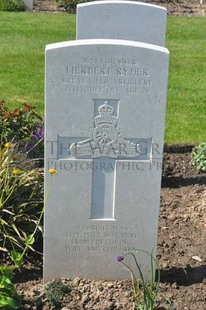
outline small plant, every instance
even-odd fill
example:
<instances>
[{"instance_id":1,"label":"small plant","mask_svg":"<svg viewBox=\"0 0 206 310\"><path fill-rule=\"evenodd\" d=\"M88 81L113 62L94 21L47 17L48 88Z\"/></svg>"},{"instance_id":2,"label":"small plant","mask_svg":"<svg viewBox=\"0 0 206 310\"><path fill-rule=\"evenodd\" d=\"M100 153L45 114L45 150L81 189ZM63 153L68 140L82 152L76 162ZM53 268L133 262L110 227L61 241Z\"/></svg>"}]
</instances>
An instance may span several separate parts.
<instances>
[{"instance_id":1,"label":"small plant","mask_svg":"<svg viewBox=\"0 0 206 310\"><path fill-rule=\"evenodd\" d=\"M21 108L16 108L11 111L2 99L0 102L0 146L4 146L7 142L11 142L16 145L16 150L23 155L24 153L24 158L34 159L38 159L35 164L40 166L43 161L42 160L44 156L44 121L42 117L36 112L35 107L33 107L27 103L24 103Z\"/></svg>"},{"instance_id":2,"label":"small plant","mask_svg":"<svg viewBox=\"0 0 206 310\"><path fill-rule=\"evenodd\" d=\"M206 171L206 142L202 142L204 143L201 143L195 147L193 148L192 153L192 159L191 161L192 165L196 165L198 170L204 172Z\"/></svg>"},{"instance_id":3,"label":"small plant","mask_svg":"<svg viewBox=\"0 0 206 310\"><path fill-rule=\"evenodd\" d=\"M38 218L41 213L41 211L43 204L43 173L38 169L32 167L33 163L31 161L24 158L23 154L18 151L18 147L14 144L7 142L4 147L0 147L0 251L9 253L10 250L18 250L24 248L26 236L30 234L35 228L38 222ZM40 236L42 226L38 225L38 231Z\"/></svg>"},{"instance_id":4,"label":"small plant","mask_svg":"<svg viewBox=\"0 0 206 310\"><path fill-rule=\"evenodd\" d=\"M3 309L19 309L21 305L21 299L17 292L15 287L12 281L13 277L13 272L11 268L4 266L0 266L0 308Z\"/></svg>"},{"instance_id":5,"label":"small plant","mask_svg":"<svg viewBox=\"0 0 206 310\"><path fill-rule=\"evenodd\" d=\"M24 3L20 0L0 0L0 11L25 11L26 9L26 7Z\"/></svg>"},{"instance_id":6,"label":"small plant","mask_svg":"<svg viewBox=\"0 0 206 310\"><path fill-rule=\"evenodd\" d=\"M15 108L12 112L8 107L2 99L0 102L0 144L3 145L7 142L23 142L21 141L28 142L32 142L33 141L38 142L34 139L43 139L44 127L44 122L41 116L36 112L35 107L33 107L27 103L23 103L21 108Z\"/></svg>"},{"instance_id":7,"label":"small plant","mask_svg":"<svg viewBox=\"0 0 206 310\"><path fill-rule=\"evenodd\" d=\"M69 13L74 13L76 12L76 8L77 4L87 2L89 2L89 0L55 0L58 4L59 7L63 7L65 10L71 12Z\"/></svg>"},{"instance_id":8,"label":"small plant","mask_svg":"<svg viewBox=\"0 0 206 310\"><path fill-rule=\"evenodd\" d=\"M72 289L70 285L67 285L63 284L61 280L56 280L56 279L51 282L47 284L46 289L46 296L49 302L54 309L61 309L65 300L68 301L69 295L68 295L71 291Z\"/></svg>"},{"instance_id":9,"label":"small plant","mask_svg":"<svg viewBox=\"0 0 206 310\"><path fill-rule=\"evenodd\" d=\"M125 268L130 271L133 285L133 289L135 302L136 310L155 310L154 306L157 295L159 291L160 276L160 272L159 267L157 273L157 280L155 283L155 269L156 261L154 257L153 258L153 253L150 254L144 251L140 250L139 251L147 255L149 255L150 259L150 264L151 268L150 273L150 282L148 283L147 279L143 273L135 255L131 252L127 252L124 256L117 256L115 261L122 263ZM131 256L134 261L137 273L139 275L139 279L136 274L136 273L128 264L123 261L127 255ZM170 310L174 310L173 306L171 301L164 297L157 303L159 304L163 301L168 303L170 306Z\"/></svg>"},{"instance_id":10,"label":"small plant","mask_svg":"<svg viewBox=\"0 0 206 310\"><path fill-rule=\"evenodd\" d=\"M13 265L8 267L6 266L0 266L0 308L5 309L11 310L16 309L20 309L21 303L21 299L16 290L14 285L12 281L13 277L14 270L20 267L23 262L25 256L29 247L35 242L35 236L43 216L46 203L49 196L52 182L52 175L56 174L56 169L49 169L50 177L51 175L50 182L48 192L43 206L37 222L35 227L33 231L30 235L24 235L24 241L25 245L22 251L20 252L13 250L10 253L10 257L12 261ZM11 235L9 239L12 248L14 249L14 241ZM17 168L16 171L17 173Z\"/></svg>"}]
</instances>

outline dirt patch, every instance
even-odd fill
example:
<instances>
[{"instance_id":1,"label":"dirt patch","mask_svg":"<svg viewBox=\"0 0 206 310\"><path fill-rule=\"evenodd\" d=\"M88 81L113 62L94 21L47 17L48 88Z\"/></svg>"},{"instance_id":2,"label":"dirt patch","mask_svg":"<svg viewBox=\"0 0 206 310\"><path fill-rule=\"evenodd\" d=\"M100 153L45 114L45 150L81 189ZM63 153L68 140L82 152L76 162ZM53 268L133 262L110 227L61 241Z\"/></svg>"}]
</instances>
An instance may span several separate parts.
<instances>
[{"instance_id":1,"label":"dirt patch","mask_svg":"<svg viewBox=\"0 0 206 310\"><path fill-rule=\"evenodd\" d=\"M178 149L172 149L173 153L165 153L163 170L161 196L161 201L159 221L158 248L157 258L161 273L160 290L160 295L163 295L173 300L175 310L202 310L206 309L206 249L205 245L206 235L206 173L198 173L195 167L191 165L191 152L185 149L186 153L178 153ZM130 281L93 281L78 278L73 281L64 278L64 283L72 287L71 291L59 308L57 306L53 309L77 309L88 309L92 310L99 309L109 310L110 309L129 310L134 309L134 303L132 291L132 286ZM15 279L18 292L22 295L24 305L22 309L52 309L45 296L44 286L42 280L42 256L37 256L23 266L16 274ZM163 304L155 309L159 310L170 309L167 305Z\"/></svg>"},{"instance_id":2,"label":"dirt patch","mask_svg":"<svg viewBox=\"0 0 206 310\"><path fill-rule=\"evenodd\" d=\"M166 7L168 12L168 15L179 16L189 16L187 17L194 16L206 16L206 1L204 0L203 1L203 5L202 3L201 5L199 0L175 0L170 2L172 3L161 3L164 1L161 1L155 0L150 2L153 4L154 4Z\"/></svg>"},{"instance_id":3,"label":"dirt patch","mask_svg":"<svg viewBox=\"0 0 206 310\"><path fill-rule=\"evenodd\" d=\"M184 0L184 1L179 0L175 0L170 3L164 3L164 1L158 0L149 0L145 1L139 1L142 2L147 2L153 4L162 6L167 8L168 12L168 15L181 16L206 16L206 0L203 0L203 5L202 3L201 5L199 0L188 0L190 1ZM34 11L37 12L45 12L43 13L50 12L64 12L64 9L57 6L57 5L54 0L47 1L49 0L44 0L40 1L36 0L35 2L34 0Z\"/></svg>"}]
</instances>

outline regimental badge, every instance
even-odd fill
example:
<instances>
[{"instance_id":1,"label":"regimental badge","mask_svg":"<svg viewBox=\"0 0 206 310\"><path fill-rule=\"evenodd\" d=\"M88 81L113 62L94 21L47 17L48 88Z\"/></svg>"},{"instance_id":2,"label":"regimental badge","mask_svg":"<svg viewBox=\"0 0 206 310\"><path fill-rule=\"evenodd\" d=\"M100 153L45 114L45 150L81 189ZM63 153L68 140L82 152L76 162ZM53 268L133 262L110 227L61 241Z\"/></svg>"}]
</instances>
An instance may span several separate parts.
<instances>
[{"instance_id":1,"label":"regimental badge","mask_svg":"<svg viewBox=\"0 0 206 310\"><path fill-rule=\"evenodd\" d=\"M91 137L87 139L71 145L69 149L70 154L76 158L88 156L92 158L103 157L117 158L134 157L141 155L141 149L139 144L136 144L125 139L121 135L121 131L119 127L118 128L119 116L113 116L114 108L111 104L110 106L106 100L104 103L98 107L98 115L93 117L94 123L94 128L91 129Z\"/></svg>"}]
</instances>

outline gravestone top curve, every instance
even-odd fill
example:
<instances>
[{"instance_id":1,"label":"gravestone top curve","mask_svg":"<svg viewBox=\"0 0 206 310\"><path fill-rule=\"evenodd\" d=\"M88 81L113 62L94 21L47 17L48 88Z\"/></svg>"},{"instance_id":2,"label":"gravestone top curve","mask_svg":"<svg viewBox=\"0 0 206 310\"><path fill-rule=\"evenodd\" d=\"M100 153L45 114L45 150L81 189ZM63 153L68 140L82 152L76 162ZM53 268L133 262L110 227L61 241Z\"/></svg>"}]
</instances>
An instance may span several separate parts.
<instances>
[{"instance_id":1,"label":"gravestone top curve","mask_svg":"<svg viewBox=\"0 0 206 310\"><path fill-rule=\"evenodd\" d=\"M94 45L94 44L98 46L103 44L106 45L118 45L136 47L155 50L161 52L163 52L169 54L169 52L167 48L160 46L159 46L152 44L140 42L125 40L104 39L103 39L85 39L81 40L77 40L67 41L49 44L46 47L46 51L51 50L56 48L57 49L62 48L75 46Z\"/></svg>"},{"instance_id":2,"label":"gravestone top curve","mask_svg":"<svg viewBox=\"0 0 206 310\"><path fill-rule=\"evenodd\" d=\"M128 1L95 1L93 2L85 3L77 5L77 32L76 39L119 39L136 41L153 44L161 46L165 46L165 39L167 16L167 11L165 8L155 5L140 2Z\"/></svg>"}]
</instances>

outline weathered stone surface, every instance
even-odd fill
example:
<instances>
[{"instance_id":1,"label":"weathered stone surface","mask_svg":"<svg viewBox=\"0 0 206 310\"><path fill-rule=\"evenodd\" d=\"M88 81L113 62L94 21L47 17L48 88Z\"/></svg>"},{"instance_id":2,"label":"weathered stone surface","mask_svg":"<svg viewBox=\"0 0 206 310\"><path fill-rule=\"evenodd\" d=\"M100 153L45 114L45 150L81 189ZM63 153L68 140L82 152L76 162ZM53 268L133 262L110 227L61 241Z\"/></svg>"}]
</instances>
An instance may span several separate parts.
<instances>
[{"instance_id":1,"label":"weathered stone surface","mask_svg":"<svg viewBox=\"0 0 206 310\"><path fill-rule=\"evenodd\" d=\"M165 37L167 17L167 11L165 8L151 4L133 1L93 1L95 2L82 3L77 6L77 39L119 39L137 41L163 46L165 45Z\"/></svg>"},{"instance_id":2,"label":"weathered stone surface","mask_svg":"<svg viewBox=\"0 0 206 310\"><path fill-rule=\"evenodd\" d=\"M73 278L79 276L94 279L121 279L130 277L129 273L116 263L115 256L122 255L128 250L140 249L149 252L153 249L155 257L158 224L160 184L168 71L168 52L165 48L143 43L119 40L104 40L81 40L48 45L46 51L46 140L45 169L56 168L58 172L53 177L49 198L46 206L45 217L44 274L45 281L63 276ZM137 256L143 272L147 273L150 268L150 257L138 251ZM46 172L45 190L48 191L51 176Z\"/></svg>"}]
</instances>

